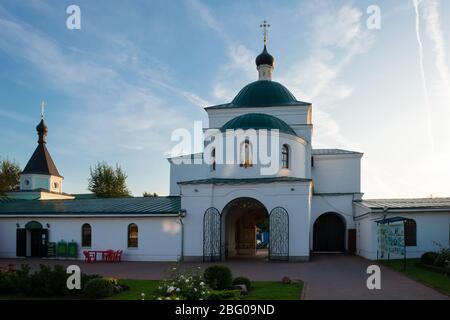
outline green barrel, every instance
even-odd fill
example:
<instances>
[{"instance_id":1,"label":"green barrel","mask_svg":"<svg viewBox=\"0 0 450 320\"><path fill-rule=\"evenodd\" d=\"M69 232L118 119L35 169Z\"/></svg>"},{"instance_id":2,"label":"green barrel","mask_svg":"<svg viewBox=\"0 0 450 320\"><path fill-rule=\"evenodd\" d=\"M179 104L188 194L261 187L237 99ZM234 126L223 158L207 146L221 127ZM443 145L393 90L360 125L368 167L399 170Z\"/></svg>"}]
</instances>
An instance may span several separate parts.
<instances>
[{"instance_id":1,"label":"green barrel","mask_svg":"<svg viewBox=\"0 0 450 320\"><path fill-rule=\"evenodd\" d=\"M76 242L72 241L68 244L68 257L75 258L79 257L78 256L78 244Z\"/></svg>"},{"instance_id":2,"label":"green barrel","mask_svg":"<svg viewBox=\"0 0 450 320\"><path fill-rule=\"evenodd\" d=\"M68 249L67 241L66 243L64 240L57 242L57 256L60 257L67 257Z\"/></svg>"}]
</instances>

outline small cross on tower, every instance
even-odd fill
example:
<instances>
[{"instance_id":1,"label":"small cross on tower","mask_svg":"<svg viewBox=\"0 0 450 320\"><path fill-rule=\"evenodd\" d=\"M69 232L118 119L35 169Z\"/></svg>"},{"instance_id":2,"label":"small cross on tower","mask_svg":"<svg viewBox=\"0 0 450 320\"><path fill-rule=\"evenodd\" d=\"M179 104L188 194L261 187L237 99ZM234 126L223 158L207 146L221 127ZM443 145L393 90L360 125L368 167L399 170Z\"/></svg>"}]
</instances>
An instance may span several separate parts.
<instances>
[{"instance_id":1,"label":"small cross on tower","mask_svg":"<svg viewBox=\"0 0 450 320\"><path fill-rule=\"evenodd\" d=\"M260 24L260 28L262 28L263 33L263 37L264 45L266 45L267 41L268 29L270 26L266 20L265 20Z\"/></svg>"},{"instance_id":2,"label":"small cross on tower","mask_svg":"<svg viewBox=\"0 0 450 320\"><path fill-rule=\"evenodd\" d=\"M45 101L42 101L41 104L41 119L45 118L44 117L45 105L46 105Z\"/></svg>"}]
</instances>

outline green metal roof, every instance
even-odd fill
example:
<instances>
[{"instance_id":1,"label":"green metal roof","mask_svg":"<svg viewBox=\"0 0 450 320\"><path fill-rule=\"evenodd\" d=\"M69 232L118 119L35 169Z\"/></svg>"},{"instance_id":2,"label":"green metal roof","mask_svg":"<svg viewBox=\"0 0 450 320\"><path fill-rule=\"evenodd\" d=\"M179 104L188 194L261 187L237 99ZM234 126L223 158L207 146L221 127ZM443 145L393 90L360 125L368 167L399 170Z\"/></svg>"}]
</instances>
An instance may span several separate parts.
<instances>
[{"instance_id":1,"label":"green metal roof","mask_svg":"<svg viewBox=\"0 0 450 320\"><path fill-rule=\"evenodd\" d=\"M445 211L450 211L450 198L413 198L411 199L372 199L362 200L360 203L369 208L376 210L393 209L393 210L398 209L441 209Z\"/></svg>"},{"instance_id":2,"label":"green metal roof","mask_svg":"<svg viewBox=\"0 0 450 320\"><path fill-rule=\"evenodd\" d=\"M128 214L141 214L145 215L150 214L177 214L181 208L181 199L177 196L164 197L116 198L65 200L35 200L0 203L0 215L41 215L45 214L78 215L101 214L111 214L115 215Z\"/></svg>"},{"instance_id":3,"label":"green metal roof","mask_svg":"<svg viewBox=\"0 0 450 320\"><path fill-rule=\"evenodd\" d=\"M183 185L196 185L205 184L226 185L249 184L275 183L278 182L310 182L311 179L300 178L288 177L270 177L266 178L256 178L236 179L232 179L216 178L195 180L185 181L178 182L178 184Z\"/></svg>"},{"instance_id":4,"label":"green metal roof","mask_svg":"<svg viewBox=\"0 0 450 320\"><path fill-rule=\"evenodd\" d=\"M20 201L25 201L22 199L18 199L6 196L0 196L0 206L3 203L15 202Z\"/></svg>"},{"instance_id":5,"label":"green metal roof","mask_svg":"<svg viewBox=\"0 0 450 320\"><path fill-rule=\"evenodd\" d=\"M339 149L313 149L312 151L312 155L334 155L353 154L362 154L362 153L354 151L345 150Z\"/></svg>"},{"instance_id":6,"label":"green metal roof","mask_svg":"<svg viewBox=\"0 0 450 320\"><path fill-rule=\"evenodd\" d=\"M270 115L257 113L248 113L234 118L226 123L221 129L222 133L228 130L245 129L243 130L252 129L258 130L261 129L278 129L280 132L296 136L295 132L290 126L280 119Z\"/></svg>"},{"instance_id":7,"label":"green metal roof","mask_svg":"<svg viewBox=\"0 0 450 320\"><path fill-rule=\"evenodd\" d=\"M292 93L288 89L278 82L266 80L258 80L247 85L238 93L231 103L209 107L205 109L239 108L254 107L280 106L301 105L310 105L310 103L298 101Z\"/></svg>"}]
</instances>

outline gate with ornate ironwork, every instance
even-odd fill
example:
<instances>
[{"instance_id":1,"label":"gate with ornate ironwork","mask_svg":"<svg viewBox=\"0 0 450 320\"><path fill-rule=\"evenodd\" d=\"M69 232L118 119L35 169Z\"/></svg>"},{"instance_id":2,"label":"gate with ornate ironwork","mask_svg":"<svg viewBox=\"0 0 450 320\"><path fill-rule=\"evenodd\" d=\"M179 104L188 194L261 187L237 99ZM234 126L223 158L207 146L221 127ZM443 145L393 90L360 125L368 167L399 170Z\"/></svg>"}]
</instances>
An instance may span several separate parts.
<instances>
[{"instance_id":1,"label":"gate with ornate ironwork","mask_svg":"<svg viewBox=\"0 0 450 320\"><path fill-rule=\"evenodd\" d=\"M203 226L203 262L221 261L221 215L217 208L212 207L207 209L204 215Z\"/></svg>"},{"instance_id":2,"label":"gate with ornate ironwork","mask_svg":"<svg viewBox=\"0 0 450 320\"><path fill-rule=\"evenodd\" d=\"M272 210L269 215L269 260L289 260L289 217L288 213L285 209L281 207L277 207Z\"/></svg>"}]
</instances>

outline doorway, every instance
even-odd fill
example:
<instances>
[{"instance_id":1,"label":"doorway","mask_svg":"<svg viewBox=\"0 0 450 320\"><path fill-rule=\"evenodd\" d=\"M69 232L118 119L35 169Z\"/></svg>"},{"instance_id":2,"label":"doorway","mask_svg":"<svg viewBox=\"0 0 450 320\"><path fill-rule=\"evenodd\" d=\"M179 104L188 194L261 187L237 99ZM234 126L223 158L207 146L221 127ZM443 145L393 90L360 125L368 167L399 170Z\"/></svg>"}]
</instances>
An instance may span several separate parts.
<instances>
[{"instance_id":1,"label":"doorway","mask_svg":"<svg viewBox=\"0 0 450 320\"><path fill-rule=\"evenodd\" d=\"M315 222L313 228L313 250L317 252L345 252L345 224L341 216L335 213L326 213L319 216Z\"/></svg>"}]
</instances>

